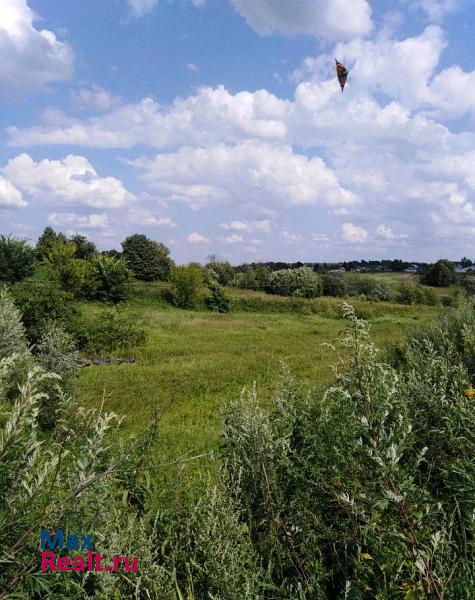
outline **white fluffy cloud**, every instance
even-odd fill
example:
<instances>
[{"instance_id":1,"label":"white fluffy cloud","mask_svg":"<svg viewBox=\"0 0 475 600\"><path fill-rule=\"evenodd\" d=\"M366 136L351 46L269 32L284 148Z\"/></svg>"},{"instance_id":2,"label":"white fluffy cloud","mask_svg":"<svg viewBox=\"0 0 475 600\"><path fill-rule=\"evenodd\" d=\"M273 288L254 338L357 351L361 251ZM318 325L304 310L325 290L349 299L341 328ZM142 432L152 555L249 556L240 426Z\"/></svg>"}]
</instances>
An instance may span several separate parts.
<instances>
[{"instance_id":1,"label":"white fluffy cloud","mask_svg":"<svg viewBox=\"0 0 475 600\"><path fill-rule=\"evenodd\" d=\"M209 148L181 148L178 152L158 155L153 159L144 158L131 163L142 171L141 177L164 197L173 200L181 200L196 207L218 203L233 206L279 206L351 205L357 202L357 197L339 185L337 178L320 158L296 154L287 146L271 146L262 142L251 141L233 146L219 145Z\"/></svg>"},{"instance_id":2,"label":"white fluffy cloud","mask_svg":"<svg viewBox=\"0 0 475 600\"><path fill-rule=\"evenodd\" d=\"M174 228L178 225L169 217L165 216L155 216L150 210L139 208L129 210L128 217L129 222L135 224L147 227L168 228Z\"/></svg>"},{"instance_id":3,"label":"white fluffy cloud","mask_svg":"<svg viewBox=\"0 0 475 600\"><path fill-rule=\"evenodd\" d=\"M218 242L224 244L234 244L239 243L244 241L244 238L240 235L234 234L232 234L228 236L223 236L218 238Z\"/></svg>"},{"instance_id":4,"label":"white fluffy cloud","mask_svg":"<svg viewBox=\"0 0 475 600\"><path fill-rule=\"evenodd\" d=\"M353 37L368 34L372 27L371 10L368 0L300 0L292 2L285 0L232 0L232 4L254 30L263 36L277 32L286 35L307 34L331 40Z\"/></svg>"},{"instance_id":5,"label":"white fluffy cloud","mask_svg":"<svg viewBox=\"0 0 475 600\"><path fill-rule=\"evenodd\" d=\"M191 244L208 244L212 241L207 237L195 232L192 233L187 236L187 241Z\"/></svg>"},{"instance_id":6,"label":"white fluffy cloud","mask_svg":"<svg viewBox=\"0 0 475 600\"><path fill-rule=\"evenodd\" d=\"M363 228L359 226L355 225L351 223L343 223L341 227L341 238L345 241L352 243L361 243L365 242L368 238L368 232Z\"/></svg>"},{"instance_id":7,"label":"white fluffy cloud","mask_svg":"<svg viewBox=\"0 0 475 600\"><path fill-rule=\"evenodd\" d=\"M334 52L351 70L349 84L368 90L379 90L400 101L411 108L430 101L429 79L439 62L440 56L446 45L445 37L439 26L430 25L420 35L400 40L395 40L388 38L377 38L373 40L366 40L356 39L344 44L338 44Z\"/></svg>"},{"instance_id":8,"label":"white fluffy cloud","mask_svg":"<svg viewBox=\"0 0 475 600\"><path fill-rule=\"evenodd\" d=\"M27 205L23 198L21 192L17 189L7 180L0 176L0 208L14 208L23 207Z\"/></svg>"},{"instance_id":9,"label":"white fluffy cloud","mask_svg":"<svg viewBox=\"0 0 475 600\"><path fill-rule=\"evenodd\" d=\"M377 237L384 240L391 241L398 241L409 238L406 234L396 234L391 228L382 224L377 227L376 232Z\"/></svg>"},{"instance_id":10,"label":"white fluffy cloud","mask_svg":"<svg viewBox=\"0 0 475 600\"><path fill-rule=\"evenodd\" d=\"M221 223L220 227L226 230L230 230L246 232L250 233L256 231L266 233L270 233L271 229L271 220L255 220L253 221L232 221L228 223Z\"/></svg>"},{"instance_id":11,"label":"white fluffy cloud","mask_svg":"<svg viewBox=\"0 0 475 600\"><path fill-rule=\"evenodd\" d=\"M110 111L120 103L120 97L111 94L101 87L94 84L89 88L81 88L70 93L73 105L77 110L92 111L97 111L101 112Z\"/></svg>"},{"instance_id":12,"label":"white fluffy cloud","mask_svg":"<svg viewBox=\"0 0 475 600\"><path fill-rule=\"evenodd\" d=\"M84 215L75 213L54 212L48 215L48 223L54 226L61 227L97 230L103 229L107 227L108 223L107 215L99 213L89 214Z\"/></svg>"},{"instance_id":13,"label":"white fluffy cloud","mask_svg":"<svg viewBox=\"0 0 475 600\"><path fill-rule=\"evenodd\" d=\"M65 42L59 41L53 32L45 29L39 30L34 27L35 15L28 5L26 0L2 0L1 6L0 31L0 85L13 93L22 93L36 91L43 91L47 88L49 83L69 80L73 71L73 53L71 47Z\"/></svg>"},{"instance_id":14,"label":"white fluffy cloud","mask_svg":"<svg viewBox=\"0 0 475 600\"><path fill-rule=\"evenodd\" d=\"M206 145L221 142L234 142L251 137L257 137L261 139L284 140L286 133L284 117L291 103L279 99L265 90L254 92L242 92L232 95L222 86L215 88L201 88L196 95L183 99L176 99L171 107L165 108L148 97L138 103L120 106L103 116L93 117L85 121L71 120L63 125L44 125L22 130L12 127L8 130L12 145L22 146L52 144L64 144L103 148L128 148L140 143L159 148L174 147L178 145Z\"/></svg>"},{"instance_id":15,"label":"white fluffy cloud","mask_svg":"<svg viewBox=\"0 0 475 600\"><path fill-rule=\"evenodd\" d=\"M69 155L63 160L43 160L36 163L28 154L23 153L9 161L3 171L5 177L13 185L24 193L33 197L49 201L54 200L66 203L89 206L96 208L116 208L124 205L132 196L126 190L118 179L111 177L100 178L94 168L86 158L81 156Z\"/></svg>"}]
</instances>

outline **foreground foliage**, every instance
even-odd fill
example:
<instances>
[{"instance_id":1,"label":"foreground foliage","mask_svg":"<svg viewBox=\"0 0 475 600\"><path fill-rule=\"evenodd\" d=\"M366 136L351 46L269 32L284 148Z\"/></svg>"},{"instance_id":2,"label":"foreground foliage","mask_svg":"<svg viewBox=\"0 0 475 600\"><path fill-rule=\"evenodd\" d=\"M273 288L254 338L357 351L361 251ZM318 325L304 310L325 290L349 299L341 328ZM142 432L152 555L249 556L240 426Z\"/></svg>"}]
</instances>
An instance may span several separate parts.
<instances>
[{"instance_id":1,"label":"foreground foliage","mask_svg":"<svg viewBox=\"0 0 475 600\"><path fill-rule=\"evenodd\" d=\"M474 552L475 476L472 460L475 449L475 405L469 392L475 352L475 305L463 305L443 319L414 333L389 364L372 343L367 323L356 316L350 305L342 305L347 325L333 348L343 358L335 368L334 383L322 394L304 389L283 369L273 404L265 410L253 388L225 407L221 470L213 485L203 484L198 499L177 489L163 489L165 467L157 457L153 433L125 443L114 435L119 419L100 410L86 411L74 405L69 394L74 376L74 355L70 340L54 327L43 334L38 358L30 356L26 371L15 367L20 356L29 356L19 315L5 291L0 300L0 312L8 321L10 334L0 356L1 399L0 446L0 590L0 598L130 598L236 600L407 598L472 599L475 594ZM37 561L40 524L52 529L59 526L75 531L94 532L103 554L139 555L140 572L121 575L68 573L47 577L39 572ZM52 429L45 433L41 421L42 406L51 405L52 388L64 392L56 397L56 418ZM14 373L21 383L15 395L5 394ZM157 497L173 498L173 502L157 503Z\"/></svg>"}]
</instances>

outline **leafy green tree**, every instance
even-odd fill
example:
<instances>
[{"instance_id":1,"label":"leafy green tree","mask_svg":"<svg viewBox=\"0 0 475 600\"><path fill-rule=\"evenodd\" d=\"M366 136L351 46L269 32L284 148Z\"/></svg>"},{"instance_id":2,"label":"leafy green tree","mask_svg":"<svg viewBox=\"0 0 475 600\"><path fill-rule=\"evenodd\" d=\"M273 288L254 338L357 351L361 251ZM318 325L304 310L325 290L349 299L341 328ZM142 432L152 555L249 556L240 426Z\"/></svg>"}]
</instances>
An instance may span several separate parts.
<instances>
[{"instance_id":1,"label":"leafy green tree","mask_svg":"<svg viewBox=\"0 0 475 600\"><path fill-rule=\"evenodd\" d=\"M97 251L96 245L90 240L85 236L80 234L76 234L71 237L69 241L75 245L76 249L75 254L75 258L82 259L88 259L92 257Z\"/></svg>"},{"instance_id":2,"label":"leafy green tree","mask_svg":"<svg viewBox=\"0 0 475 600\"><path fill-rule=\"evenodd\" d=\"M0 235L0 281L12 283L20 281L29 276L33 272L35 260L35 254L33 249L28 246L26 241L13 238L9 236Z\"/></svg>"},{"instance_id":3,"label":"leafy green tree","mask_svg":"<svg viewBox=\"0 0 475 600\"><path fill-rule=\"evenodd\" d=\"M189 265L187 266L174 266L170 278L173 301L176 306L183 309L191 309L196 307L199 297L200 291L204 283L202 269L195 265Z\"/></svg>"},{"instance_id":4,"label":"leafy green tree","mask_svg":"<svg viewBox=\"0 0 475 600\"><path fill-rule=\"evenodd\" d=\"M61 322L65 330L69 330L73 322L79 318L79 311L72 305L73 298L72 294L59 288L57 284L50 282L25 282L15 285L12 289L12 294L15 304L21 312L21 316L29 342L36 343L41 337L45 329L51 321Z\"/></svg>"},{"instance_id":5,"label":"leafy green tree","mask_svg":"<svg viewBox=\"0 0 475 600\"><path fill-rule=\"evenodd\" d=\"M343 297L347 295L348 291L348 287L345 281L341 275L334 273L326 272L322 277L323 291L323 295L326 296Z\"/></svg>"},{"instance_id":6,"label":"leafy green tree","mask_svg":"<svg viewBox=\"0 0 475 600\"><path fill-rule=\"evenodd\" d=\"M85 261L75 258L76 247L74 244L58 240L51 248L45 258L45 262L47 266L49 275L51 279L57 281L62 288L76 295L80 295L84 284L86 280L89 276L87 272L91 266Z\"/></svg>"},{"instance_id":7,"label":"leafy green tree","mask_svg":"<svg viewBox=\"0 0 475 600\"><path fill-rule=\"evenodd\" d=\"M208 257L208 262L205 267L207 274L207 278L214 281L223 286L229 286L236 276L235 270L228 261L222 260L213 254L212 256Z\"/></svg>"},{"instance_id":8,"label":"leafy green tree","mask_svg":"<svg viewBox=\"0 0 475 600\"><path fill-rule=\"evenodd\" d=\"M149 239L145 234L135 234L128 237L122 242L123 256L136 278L144 281L163 280L167 280L170 274L173 263L169 255L169 250L164 244Z\"/></svg>"},{"instance_id":9,"label":"leafy green tree","mask_svg":"<svg viewBox=\"0 0 475 600\"><path fill-rule=\"evenodd\" d=\"M277 271L271 274L270 279L270 291L275 294L287 296L294 296L308 298L314 298L322 295L322 282L320 276L311 269L307 267L302 267L294 269L288 269Z\"/></svg>"},{"instance_id":10,"label":"leafy green tree","mask_svg":"<svg viewBox=\"0 0 475 600\"><path fill-rule=\"evenodd\" d=\"M436 262L423 277L423 283L437 287L449 287L455 283L456 279L455 269L453 263L446 259L443 259Z\"/></svg>"},{"instance_id":11,"label":"leafy green tree","mask_svg":"<svg viewBox=\"0 0 475 600\"><path fill-rule=\"evenodd\" d=\"M126 299L128 294L128 285L133 275L124 259L117 259L103 255L97 254L92 257L90 263L92 268L83 288L84 295L89 298L117 303Z\"/></svg>"},{"instance_id":12,"label":"leafy green tree","mask_svg":"<svg viewBox=\"0 0 475 600\"><path fill-rule=\"evenodd\" d=\"M42 260L42 259L46 258L47 254L51 251L53 247L57 242L61 242L66 243L67 241L66 236L62 233L56 233L51 226L47 226L44 230L37 242L35 250L37 255L38 259Z\"/></svg>"},{"instance_id":13,"label":"leafy green tree","mask_svg":"<svg viewBox=\"0 0 475 600\"><path fill-rule=\"evenodd\" d=\"M230 311L231 306L231 302L228 296L224 287L218 283L215 282L210 284L211 296L206 299L206 303L209 309L221 313L226 313Z\"/></svg>"}]
</instances>

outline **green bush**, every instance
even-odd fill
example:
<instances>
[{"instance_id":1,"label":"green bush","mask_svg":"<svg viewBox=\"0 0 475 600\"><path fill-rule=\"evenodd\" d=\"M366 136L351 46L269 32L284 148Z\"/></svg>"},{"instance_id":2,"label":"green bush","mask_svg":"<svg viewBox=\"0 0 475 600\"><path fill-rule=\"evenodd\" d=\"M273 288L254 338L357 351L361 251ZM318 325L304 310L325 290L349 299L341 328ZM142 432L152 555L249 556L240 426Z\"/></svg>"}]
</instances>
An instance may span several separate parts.
<instances>
[{"instance_id":1,"label":"green bush","mask_svg":"<svg viewBox=\"0 0 475 600\"><path fill-rule=\"evenodd\" d=\"M0 281L14 283L22 280L32 274L35 262L35 254L33 249L28 246L26 240L19 240L8 236L0 235Z\"/></svg>"},{"instance_id":2,"label":"green bush","mask_svg":"<svg viewBox=\"0 0 475 600\"><path fill-rule=\"evenodd\" d=\"M201 289L204 283L203 273L200 267L195 265L190 265L186 266L174 266L170 278L172 299L175 306L184 309L192 309L196 307L199 299Z\"/></svg>"},{"instance_id":3,"label":"green bush","mask_svg":"<svg viewBox=\"0 0 475 600\"><path fill-rule=\"evenodd\" d=\"M169 256L169 250L164 244L148 239L144 234L135 234L126 238L122 243L123 252L122 255L125 260L137 279L145 281L163 280L164 281L169 278L173 262Z\"/></svg>"},{"instance_id":4,"label":"green bush","mask_svg":"<svg viewBox=\"0 0 475 600\"><path fill-rule=\"evenodd\" d=\"M91 319L78 321L74 334L80 348L89 354L128 349L144 343L145 339L145 331L137 325L136 320L132 315L124 313L121 309L117 308L103 311Z\"/></svg>"},{"instance_id":5,"label":"green bush","mask_svg":"<svg viewBox=\"0 0 475 600\"><path fill-rule=\"evenodd\" d=\"M116 259L105 255L95 254L90 260L90 268L86 278L82 286L82 295L89 299L93 299L118 303L125 300L128 296L129 291L128 287L132 277L132 273L124 259Z\"/></svg>"},{"instance_id":6,"label":"green bush","mask_svg":"<svg viewBox=\"0 0 475 600\"><path fill-rule=\"evenodd\" d=\"M435 291L429 288L424 287L420 285L408 284L404 283L399 285L396 296L397 302L408 305L421 304L436 306L440 301L439 297Z\"/></svg>"},{"instance_id":7,"label":"green bush","mask_svg":"<svg viewBox=\"0 0 475 600\"><path fill-rule=\"evenodd\" d=\"M228 261L220 260L219 258L212 256L209 260L205 267L206 279L208 283L217 282L219 285L226 286L230 285L235 278L236 274L234 269Z\"/></svg>"},{"instance_id":8,"label":"green bush","mask_svg":"<svg viewBox=\"0 0 475 600\"><path fill-rule=\"evenodd\" d=\"M463 280L462 284L466 292L469 296L474 296L475 294L475 277L471 276L472 277L468 276L463 279Z\"/></svg>"},{"instance_id":9,"label":"green bush","mask_svg":"<svg viewBox=\"0 0 475 600\"><path fill-rule=\"evenodd\" d=\"M309 396L285 371L270 414L263 409L254 392L227 407L225 414L224 475L231 496L240 509L272 592L263 597L284 599L291 598L470 598L475 587L473 569L474 551L471 543L475 497L472 491L475 484L472 456L475 449L475 403L463 394L470 382L449 337L444 348L437 350L429 340L410 341L405 349L407 358L406 369L397 370L381 361L370 339L368 328L346 304L344 310L348 325L334 348L342 358L335 380L322 397Z\"/></svg>"},{"instance_id":10,"label":"green bush","mask_svg":"<svg viewBox=\"0 0 475 600\"><path fill-rule=\"evenodd\" d=\"M207 307L211 310L221 313L226 313L230 311L231 307L231 301L227 294L224 287L216 283L212 283L210 286L211 296L207 297L206 300Z\"/></svg>"},{"instance_id":11,"label":"green bush","mask_svg":"<svg viewBox=\"0 0 475 600\"><path fill-rule=\"evenodd\" d=\"M422 278L422 282L428 285L439 287L448 287L452 285L456 282L456 277L454 264L446 259L442 259L435 263Z\"/></svg>"},{"instance_id":12,"label":"green bush","mask_svg":"<svg viewBox=\"0 0 475 600\"><path fill-rule=\"evenodd\" d=\"M294 269L286 269L274 272L270 275L269 286L271 292L278 295L287 296L293 296L305 298L314 298L322 295L322 282L320 276L311 269L306 267Z\"/></svg>"},{"instance_id":13,"label":"green bush","mask_svg":"<svg viewBox=\"0 0 475 600\"><path fill-rule=\"evenodd\" d=\"M328 272L322 276L323 295L326 296L339 297L343 297L347 295L348 291L348 287L343 277L340 274Z\"/></svg>"},{"instance_id":14,"label":"green bush","mask_svg":"<svg viewBox=\"0 0 475 600\"><path fill-rule=\"evenodd\" d=\"M90 264L86 261L75 258L76 248L75 244L59 241L54 243L45 258L45 261L50 279L57 282L63 290L70 292L76 296L80 296L86 281L90 280L91 276L91 271Z\"/></svg>"},{"instance_id":15,"label":"green bush","mask_svg":"<svg viewBox=\"0 0 475 600\"><path fill-rule=\"evenodd\" d=\"M70 293L66 292L53 283L35 282L26 282L15 285L12 289L13 300L21 312L22 320L28 339L32 344L38 342L50 321L59 321L66 330L70 331L73 322L78 319L79 313L72 303L73 297Z\"/></svg>"},{"instance_id":16,"label":"green bush","mask_svg":"<svg viewBox=\"0 0 475 600\"><path fill-rule=\"evenodd\" d=\"M47 378L38 387L44 395L38 402L39 413L38 422L41 428L45 430L52 430L56 425L65 399L74 396L76 378L79 371L80 361L73 336L64 331L56 322L49 323L35 348L35 357L37 364L43 368L45 372L56 374L61 379Z\"/></svg>"}]
</instances>

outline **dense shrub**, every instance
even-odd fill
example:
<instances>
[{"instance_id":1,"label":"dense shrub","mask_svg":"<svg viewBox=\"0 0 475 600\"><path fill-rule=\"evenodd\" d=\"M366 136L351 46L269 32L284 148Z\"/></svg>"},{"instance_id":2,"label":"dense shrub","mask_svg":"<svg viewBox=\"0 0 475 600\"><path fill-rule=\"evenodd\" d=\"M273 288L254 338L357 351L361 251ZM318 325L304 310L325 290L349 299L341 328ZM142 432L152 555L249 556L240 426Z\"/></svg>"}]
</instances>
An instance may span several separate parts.
<instances>
[{"instance_id":1,"label":"dense shrub","mask_svg":"<svg viewBox=\"0 0 475 600\"><path fill-rule=\"evenodd\" d=\"M200 267L196 265L190 265L186 266L174 266L170 278L172 299L175 306L184 309L191 309L196 307L199 299L201 289L204 283L203 273Z\"/></svg>"},{"instance_id":2,"label":"dense shrub","mask_svg":"<svg viewBox=\"0 0 475 600\"><path fill-rule=\"evenodd\" d=\"M82 287L82 295L87 298L116 303L120 302L126 299L129 291L128 286L131 280L132 273L124 259L116 259L105 255L95 254L90 260L90 269L87 278Z\"/></svg>"},{"instance_id":3,"label":"dense shrub","mask_svg":"<svg viewBox=\"0 0 475 600\"><path fill-rule=\"evenodd\" d=\"M445 259L443 259L436 262L427 272L422 278L422 282L428 285L439 287L448 287L454 284L456 280L455 268L453 263Z\"/></svg>"},{"instance_id":4,"label":"dense shrub","mask_svg":"<svg viewBox=\"0 0 475 600\"><path fill-rule=\"evenodd\" d=\"M145 332L137 323L133 315L128 314L117 308L108 310L102 312L90 319L78 321L74 331L74 335L80 348L90 354L105 352L109 352L120 349L128 349L141 344L145 341Z\"/></svg>"},{"instance_id":5,"label":"dense shrub","mask_svg":"<svg viewBox=\"0 0 475 600\"><path fill-rule=\"evenodd\" d=\"M347 305L344 310L349 323L337 346L343 359L334 383L317 402L284 373L271 415L261 407L254 393L227 407L225 418L225 477L234 502L240 507L264 571L269 575L273 591L263 595L269 598L449 598L472 598L475 584L471 538L475 498L472 492L475 477L471 459L475 448L475 403L463 394L470 382L449 337L439 351L426 339L408 342L406 369L398 371L377 359L379 355L369 339L368 328Z\"/></svg>"},{"instance_id":6,"label":"dense shrub","mask_svg":"<svg viewBox=\"0 0 475 600\"><path fill-rule=\"evenodd\" d=\"M32 274L35 262L35 254L33 249L28 246L26 240L19 240L8 236L0 235L0 281L14 283L22 280Z\"/></svg>"},{"instance_id":7,"label":"dense shrub","mask_svg":"<svg viewBox=\"0 0 475 600\"><path fill-rule=\"evenodd\" d=\"M128 237L122 242L123 256L132 271L137 279L146 281L161 280L167 280L170 274L173 263L169 256L169 250L164 244L148 239L144 234L135 234Z\"/></svg>"},{"instance_id":8,"label":"dense shrub","mask_svg":"<svg viewBox=\"0 0 475 600\"><path fill-rule=\"evenodd\" d=\"M254 267L247 265L241 272L237 273L233 283L234 286L244 289L250 289L268 292L271 290L270 282L271 272L267 267L263 266Z\"/></svg>"},{"instance_id":9,"label":"dense shrub","mask_svg":"<svg viewBox=\"0 0 475 600\"><path fill-rule=\"evenodd\" d=\"M36 282L25 282L12 287L12 293L15 303L20 311L28 339L32 343L38 342L50 321L59 321L69 331L72 324L78 317L80 312L72 305L73 296L52 283Z\"/></svg>"},{"instance_id":10,"label":"dense shrub","mask_svg":"<svg viewBox=\"0 0 475 600\"><path fill-rule=\"evenodd\" d=\"M340 274L328 272L322 276L322 288L324 296L343 297L347 295L348 291L348 287L343 277Z\"/></svg>"},{"instance_id":11,"label":"dense shrub","mask_svg":"<svg viewBox=\"0 0 475 600\"><path fill-rule=\"evenodd\" d=\"M35 349L35 357L37 364L43 368L46 372L55 374L60 378L45 378L38 387L43 395L39 400L38 405L38 423L43 430L52 430L56 425L64 403L65 399L74 395L75 383L80 364L79 355L76 349L74 337L63 330L57 323L51 322L47 326Z\"/></svg>"},{"instance_id":12,"label":"dense shrub","mask_svg":"<svg viewBox=\"0 0 475 600\"><path fill-rule=\"evenodd\" d=\"M211 283L210 286L211 296L207 297L206 301L207 307L211 310L221 313L226 313L230 311L231 306L231 302L228 296L224 287L216 283Z\"/></svg>"},{"instance_id":13,"label":"dense shrub","mask_svg":"<svg viewBox=\"0 0 475 600\"><path fill-rule=\"evenodd\" d=\"M9 398L13 397L18 391L18 386L22 381L31 365L31 358L26 339L25 329L21 321L21 315L5 285L0 285L0 360L4 359L11 358L10 362L5 368L4 395Z\"/></svg>"},{"instance_id":14,"label":"dense shrub","mask_svg":"<svg viewBox=\"0 0 475 600\"><path fill-rule=\"evenodd\" d=\"M465 290L469 296L474 296L475 294L475 277L471 276L473 277L467 276L469 277L465 277L462 283Z\"/></svg>"},{"instance_id":15,"label":"dense shrub","mask_svg":"<svg viewBox=\"0 0 475 600\"><path fill-rule=\"evenodd\" d=\"M228 261L221 260L216 257L212 256L209 260L205 267L206 280L210 283L214 281L223 286L229 286L234 279L236 275L235 271Z\"/></svg>"},{"instance_id":16,"label":"dense shrub","mask_svg":"<svg viewBox=\"0 0 475 600\"><path fill-rule=\"evenodd\" d=\"M322 282L320 276L311 269L306 267L294 269L287 269L273 272L270 276L269 285L271 292L278 295L289 296L294 296L306 298L314 298L322 295Z\"/></svg>"},{"instance_id":17,"label":"dense shrub","mask_svg":"<svg viewBox=\"0 0 475 600\"><path fill-rule=\"evenodd\" d=\"M85 285L92 277L90 262L75 258L76 248L75 244L59 241L54 243L45 258L45 261L50 279L57 282L63 290L70 292L76 296L80 296Z\"/></svg>"},{"instance_id":18,"label":"dense shrub","mask_svg":"<svg viewBox=\"0 0 475 600\"><path fill-rule=\"evenodd\" d=\"M439 297L435 291L429 288L424 287L420 285L408 284L404 283L399 285L397 292L396 298L399 303L408 305L415 304L424 304L434 306L439 303Z\"/></svg>"}]
</instances>

